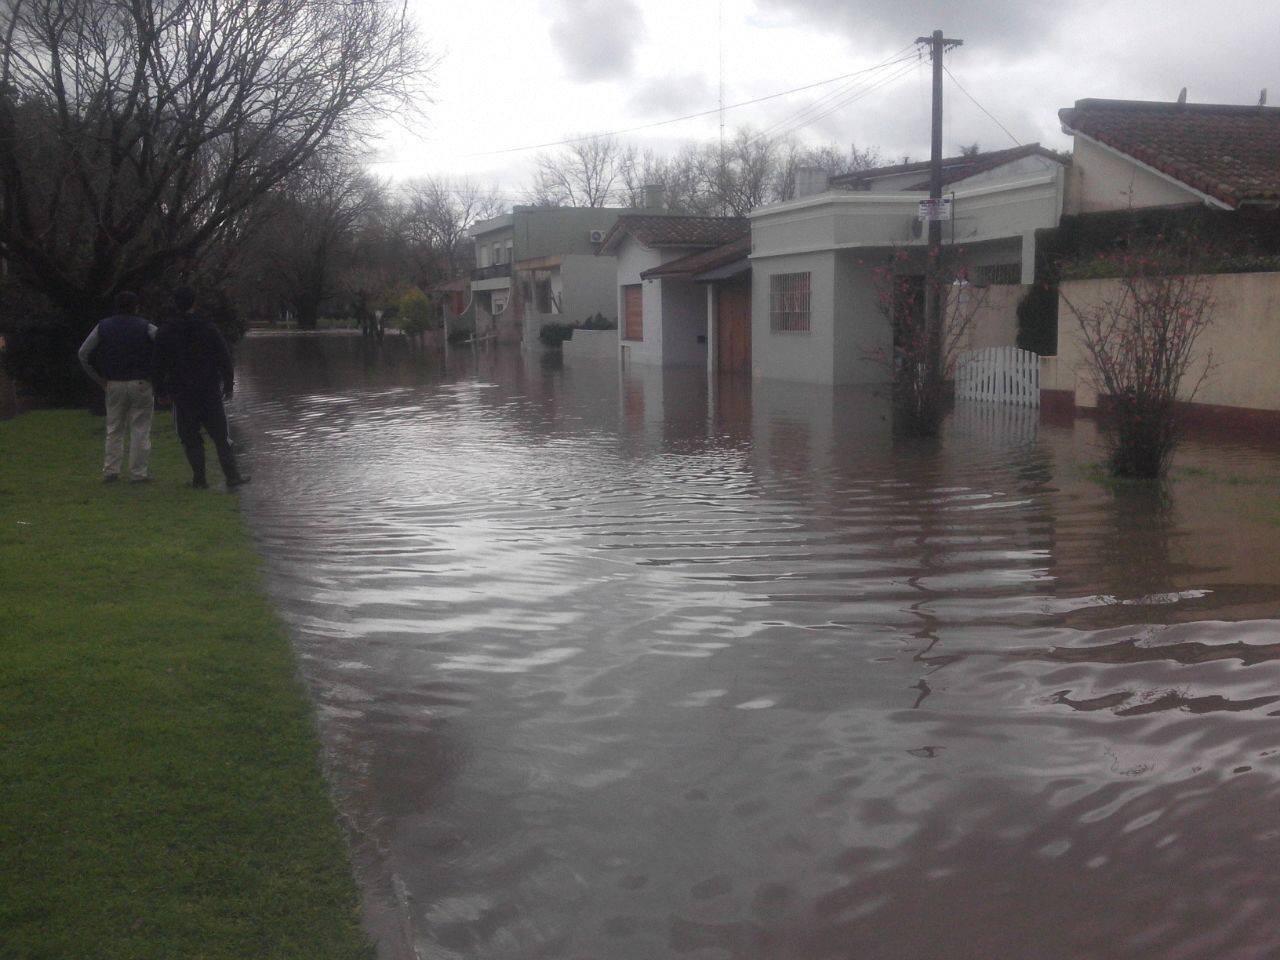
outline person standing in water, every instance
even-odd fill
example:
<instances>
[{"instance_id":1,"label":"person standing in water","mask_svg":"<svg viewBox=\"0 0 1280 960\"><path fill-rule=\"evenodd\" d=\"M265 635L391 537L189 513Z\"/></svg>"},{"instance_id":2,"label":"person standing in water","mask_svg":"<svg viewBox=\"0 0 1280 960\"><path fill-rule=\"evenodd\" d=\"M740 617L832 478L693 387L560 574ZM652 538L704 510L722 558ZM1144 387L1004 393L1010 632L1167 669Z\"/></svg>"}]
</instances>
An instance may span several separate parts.
<instances>
[{"instance_id":1,"label":"person standing in water","mask_svg":"<svg viewBox=\"0 0 1280 960\"><path fill-rule=\"evenodd\" d=\"M207 433L214 446L228 490L246 484L250 478L240 472L230 441L224 403L232 397L234 386L233 359L225 339L213 323L196 315L194 294L190 287L181 287L174 292L175 318L161 327L156 336L156 382L161 394L172 398L177 432L192 471L191 487L202 490L208 487L202 430Z\"/></svg>"}]
</instances>

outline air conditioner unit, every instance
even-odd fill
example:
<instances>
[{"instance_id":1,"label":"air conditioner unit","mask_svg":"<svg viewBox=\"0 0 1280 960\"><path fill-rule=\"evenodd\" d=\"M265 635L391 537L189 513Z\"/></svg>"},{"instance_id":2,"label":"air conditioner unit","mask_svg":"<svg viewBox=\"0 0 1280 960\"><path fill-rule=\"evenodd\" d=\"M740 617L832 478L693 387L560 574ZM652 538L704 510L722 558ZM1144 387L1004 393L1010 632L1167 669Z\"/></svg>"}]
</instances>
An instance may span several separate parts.
<instances>
[{"instance_id":1,"label":"air conditioner unit","mask_svg":"<svg viewBox=\"0 0 1280 960\"><path fill-rule=\"evenodd\" d=\"M589 238L591 243L597 243L595 244L603 243L605 236L605 230L591 230L589 233Z\"/></svg>"}]
</instances>

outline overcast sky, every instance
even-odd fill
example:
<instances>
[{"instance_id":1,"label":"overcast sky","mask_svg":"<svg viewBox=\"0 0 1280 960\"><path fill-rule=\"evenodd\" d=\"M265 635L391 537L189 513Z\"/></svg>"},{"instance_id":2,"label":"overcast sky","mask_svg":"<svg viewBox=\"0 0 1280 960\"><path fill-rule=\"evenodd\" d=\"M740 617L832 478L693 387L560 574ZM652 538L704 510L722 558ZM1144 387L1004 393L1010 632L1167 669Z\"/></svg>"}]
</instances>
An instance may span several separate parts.
<instances>
[{"instance_id":1,"label":"overcast sky","mask_svg":"<svg viewBox=\"0 0 1280 960\"><path fill-rule=\"evenodd\" d=\"M722 59L726 103L730 104L860 71L915 52L912 40L937 28L965 42L945 59L956 80L1019 141L1067 147L1055 113L1082 97L1173 100L1184 85L1192 102L1256 103L1262 87L1270 88L1270 104L1280 105L1280 3L1275 0L966 0L486 0L412 0L425 38L439 61L433 73L433 101L410 126L387 134L376 170L390 176L471 175L517 200L526 185L534 151L492 153L580 134L634 127L717 107ZM887 159L928 159L930 74L926 59L890 64L834 84L727 111L726 124L789 132L808 142L878 147ZM948 79L945 84L944 152L978 141L985 150L1014 146L1013 141ZM715 115L625 135L625 139L663 151L718 136Z\"/></svg>"}]
</instances>

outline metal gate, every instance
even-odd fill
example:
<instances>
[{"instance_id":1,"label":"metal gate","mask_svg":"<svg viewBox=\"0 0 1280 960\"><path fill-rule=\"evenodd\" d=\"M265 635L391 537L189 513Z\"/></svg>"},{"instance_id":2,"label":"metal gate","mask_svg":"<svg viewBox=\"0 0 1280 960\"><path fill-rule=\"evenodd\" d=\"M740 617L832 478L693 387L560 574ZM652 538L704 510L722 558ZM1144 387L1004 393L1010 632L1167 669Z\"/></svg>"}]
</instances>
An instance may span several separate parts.
<instances>
[{"instance_id":1,"label":"metal gate","mask_svg":"<svg viewBox=\"0 0 1280 960\"><path fill-rule=\"evenodd\" d=\"M955 379L955 394L957 399L973 400L1031 406L1039 406L1039 355L1013 347L992 347L983 349L962 352L957 361Z\"/></svg>"}]
</instances>

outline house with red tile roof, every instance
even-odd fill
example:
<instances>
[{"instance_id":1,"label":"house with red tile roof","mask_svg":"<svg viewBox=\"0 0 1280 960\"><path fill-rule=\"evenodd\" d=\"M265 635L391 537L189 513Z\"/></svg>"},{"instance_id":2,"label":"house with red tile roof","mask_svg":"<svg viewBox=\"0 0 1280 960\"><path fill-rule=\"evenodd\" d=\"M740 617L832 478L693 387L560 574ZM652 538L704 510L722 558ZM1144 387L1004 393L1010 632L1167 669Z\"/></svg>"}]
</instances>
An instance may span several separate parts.
<instances>
[{"instance_id":1,"label":"house with red tile roof","mask_svg":"<svg viewBox=\"0 0 1280 960\"><path fill-rule=\"evenodd\" d=\"M1211 248L1237 234L1243 245L1268 253L1275 251L1275 232L1280 226L1280 107L1190 103L1084 99L1058 113L1064 131L1073 137L1073 160L1063 209L1079 223L1115 224L1116 235L1154 229L1149 224L1185 222L1194 230L1213 229L1201 242ZM1208 377L1192 391L1190 382L1183 382L1184 415L1194 421L1280 435L1280 272L1268 268L1265 255L1241 272L1215 272L1206 279L1214 322L1197 340L1197 352L1214 360ZM1070 412L1096 408L1103 402L1089 374L1087 357L1072 310L1122 297L1114 278L1064 280L1059 286L1056 355L1041 358L1042 408Z\"/></svg>"},{"instance_id":2,"label":"house with red tile roof","mask_svg":"<svg viewBox=\"0 0 1280 960\"><path fill-rule=\"evenodd\" d=\"M684 271L660 272L660 268L680 259L707 252L750 236L750 223L744 218L693 216L647 212L621 215L605 236L599 254L617 258L617 310L620 344L624 361L668 366L705 365L708 361L707 288L694 282L692 274Z\"/></svg>"},{"instance_id":3,"label":"house with red tile roof","mask_svg":"<svg viewBox=\"0 0 1280 960\"><path fill-rule=\"evenodd\" d=\"M1084 99L1058 112L1063 131L1073 137L1073 162L1067 188L1066 213L1075 213L1199 204L1226 210L1280 206L1280 108L1262 106Z\"/></svg>"}]
</instances>

